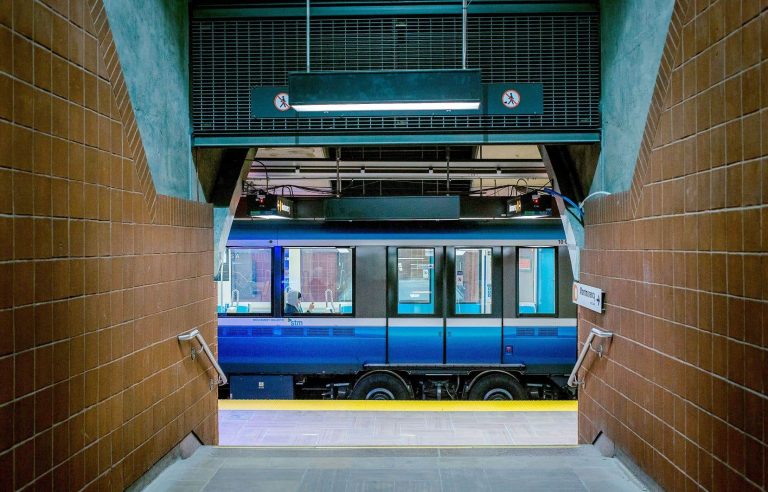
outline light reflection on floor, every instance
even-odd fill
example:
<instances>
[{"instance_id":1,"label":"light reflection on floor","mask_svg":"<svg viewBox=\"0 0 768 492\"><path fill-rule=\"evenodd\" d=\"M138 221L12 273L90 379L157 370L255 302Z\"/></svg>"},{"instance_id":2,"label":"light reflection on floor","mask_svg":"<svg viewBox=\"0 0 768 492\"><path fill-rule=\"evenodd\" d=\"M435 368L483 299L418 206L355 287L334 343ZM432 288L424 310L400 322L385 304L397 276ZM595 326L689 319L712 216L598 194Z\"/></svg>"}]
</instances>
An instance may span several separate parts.
<instances>
[{"instance_id":1,"label":"light reflection on floor","mask_svg":"<svg viewBox=\"0 0 768 492\"><path fill-rule=\"evenodd\" d=\"M573 404L573 411L417 411L301 410L231 410L223 409L219 411L219 444L241 446L456 446L575 445L577 441L577 413Z\"/></svg>"}]
</instances>

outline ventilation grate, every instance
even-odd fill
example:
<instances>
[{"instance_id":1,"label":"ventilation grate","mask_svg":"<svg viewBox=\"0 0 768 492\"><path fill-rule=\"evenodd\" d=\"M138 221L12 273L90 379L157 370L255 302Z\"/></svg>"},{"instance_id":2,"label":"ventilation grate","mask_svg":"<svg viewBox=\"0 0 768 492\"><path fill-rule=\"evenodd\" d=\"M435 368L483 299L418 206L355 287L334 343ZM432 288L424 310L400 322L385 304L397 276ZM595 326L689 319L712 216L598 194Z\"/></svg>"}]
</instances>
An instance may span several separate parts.
<instances>
[{"instance_id":1,"label":"ventilation grate","mask_svg":"<svg viewBox=\"0 0 768 492\"><path fill-rule=\"evenodd\" d=\"M544 328L539 328L538 331L538 336L549 337L554 337L558 336L558 328L554 327L546 327Z\"/></svg>"},{"instance_id":2,"label":"ventilation grate","mask_svg":"<svg viewBox=\"0 0 768 492\"><path fill-rule=\"evenodd\" d=\"M378 132L435 132L594 131L599 128L600 59L598 13L583 12L563 14L471 15L468 22L468 68L480 68L484 83L511 82L542 82L544 87L544 113L540 115L417 116L264 118L250 118L250 88L256 86L287 85L288 72L305 70L305 22L303 18L193 19L191 23L191 90L194 131L197 136L222 136L243 134L278 135ZM312 71L444 69L461 67L461 21L459 16L373 17L327 17L311 19L311 51Z\"/></svg>"},{"instance_id":3,"label":"ventilation grate","mask_svg":"<svg viewBox=\"0 0 768 492\"><path fill-rule=\"evenodd\" d=\"M296 337L300 337L304 335L304 329L301 327L283 327L282 330L282 336Z\"/></svg>"},{"instance_id":4,"label":"ventilation grate","mask_svg":"<svg viewBox=\"0 0 768 492\"><path fill-rule=\"evenodd\" d=\"M329 328L310 327L308 328L307 329L307 336L314 337L320 336L323 337L329 336Z\"/></svg>"},{"instance_id":5,"label":"ventilation grate","mask_svg":"<svg viewBox=\"0 0 768 492\"><path fill-rule=\"evenodd\" d=\"M345 336L343 337L355 336L355 329L351 327L337 327L333 328L333 336Z\"/></svg>"},{"instance_id":6,"label":"ventilation grate","mask_svg":"<svg viewBox=\"0 0 768 492\"><path fill-rule=\"evenodd\" d=\"M225 331L224 335L232 337L244 337L249 335L249 329L242 327L231 327Z\"/></svg>"}]
</instances>

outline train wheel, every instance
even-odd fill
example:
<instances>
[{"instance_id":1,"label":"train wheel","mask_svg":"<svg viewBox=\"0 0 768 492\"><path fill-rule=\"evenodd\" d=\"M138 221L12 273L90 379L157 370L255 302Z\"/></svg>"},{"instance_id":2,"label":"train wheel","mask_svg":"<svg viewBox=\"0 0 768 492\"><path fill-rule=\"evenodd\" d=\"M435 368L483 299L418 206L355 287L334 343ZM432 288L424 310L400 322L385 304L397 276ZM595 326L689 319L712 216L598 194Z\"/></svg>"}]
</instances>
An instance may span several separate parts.
<instances>
[{"instance_id":1,"label":"train wheel","mask_svg":"<svg viewBox=\"0 0 768 492\"><path fill-rule=\"evenodd\" d=\"M526 399L526 394L522 385L513 377L508 375L497 373L493 373L482 377L473 385L468 394L468 400L519 400Z\"/></svg>"},{"instance_id":2,"label":"train wheel","mask_svg":"<svg viewBox=\"0 0 768 492\"><path fill-rule=\"evenodd\" d=\"M350 399L361 400L402 400L411 399L408 390L398 378L390 374L384 373L375 373L364 377L356 384L349 397Z\"/></svg>"}]
</instances>

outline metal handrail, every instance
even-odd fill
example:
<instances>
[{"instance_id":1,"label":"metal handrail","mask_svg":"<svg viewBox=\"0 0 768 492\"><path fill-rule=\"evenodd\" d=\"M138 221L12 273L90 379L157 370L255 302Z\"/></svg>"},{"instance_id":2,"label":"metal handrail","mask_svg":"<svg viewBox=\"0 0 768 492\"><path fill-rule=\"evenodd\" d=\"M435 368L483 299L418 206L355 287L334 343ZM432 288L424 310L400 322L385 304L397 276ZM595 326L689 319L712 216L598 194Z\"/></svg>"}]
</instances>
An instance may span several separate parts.
<instances>
[{"instance_id":1,"label":"metal handrail","mask_svg":"<svg viewBox=\"0 0 768 492\"><path fill-rule=\"evenodd\" d=\"M592 342L595 337L612 339L613 335L613 332L604 331L597 328L592 328L588 337L581 351L574 367L570 375L567 383L569 387L575 387L585 382L576 380L578 371L583 363L587 353L590 349L599 355L597 356L601 358L604 352L603 343L596 349L592 347Z\"/></svg>"},{"instance_id":2,"label":"metal handrail","mask_svg":"<svg viewBox=\"0 0 768 492\"><path fill-rule=\"evenodd\" d=\"M197 340L205 354L211 362L218 374L218 384L221 385L227 384L228 380L224 372L216 360L204 338L196 328L186 333L182 334L177 337L180 342L185 341L191 341L195 338ZM196 352L193 346L192 351L192 358L195 359L196 355Z\"/></svg>"}]
</instances>

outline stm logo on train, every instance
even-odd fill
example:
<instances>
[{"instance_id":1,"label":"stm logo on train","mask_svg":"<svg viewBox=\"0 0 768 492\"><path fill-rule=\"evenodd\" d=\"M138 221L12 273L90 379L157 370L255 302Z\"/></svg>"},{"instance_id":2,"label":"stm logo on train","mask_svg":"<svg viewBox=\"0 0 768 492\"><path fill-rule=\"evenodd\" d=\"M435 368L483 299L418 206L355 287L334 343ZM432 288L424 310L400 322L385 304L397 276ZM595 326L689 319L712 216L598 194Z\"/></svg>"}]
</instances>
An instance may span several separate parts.
<instances>
[{"instance_id":1,"label":"stm logo on train","mask_svg":"<svg viewBox=\"0 0 768 492\"><path fill-rule=\"evenodd\" d=\"M573 286L572 301L578 305L599 313L604 313L604 292L598 288L574 282Z\"/></svg>"}]
</instances>

